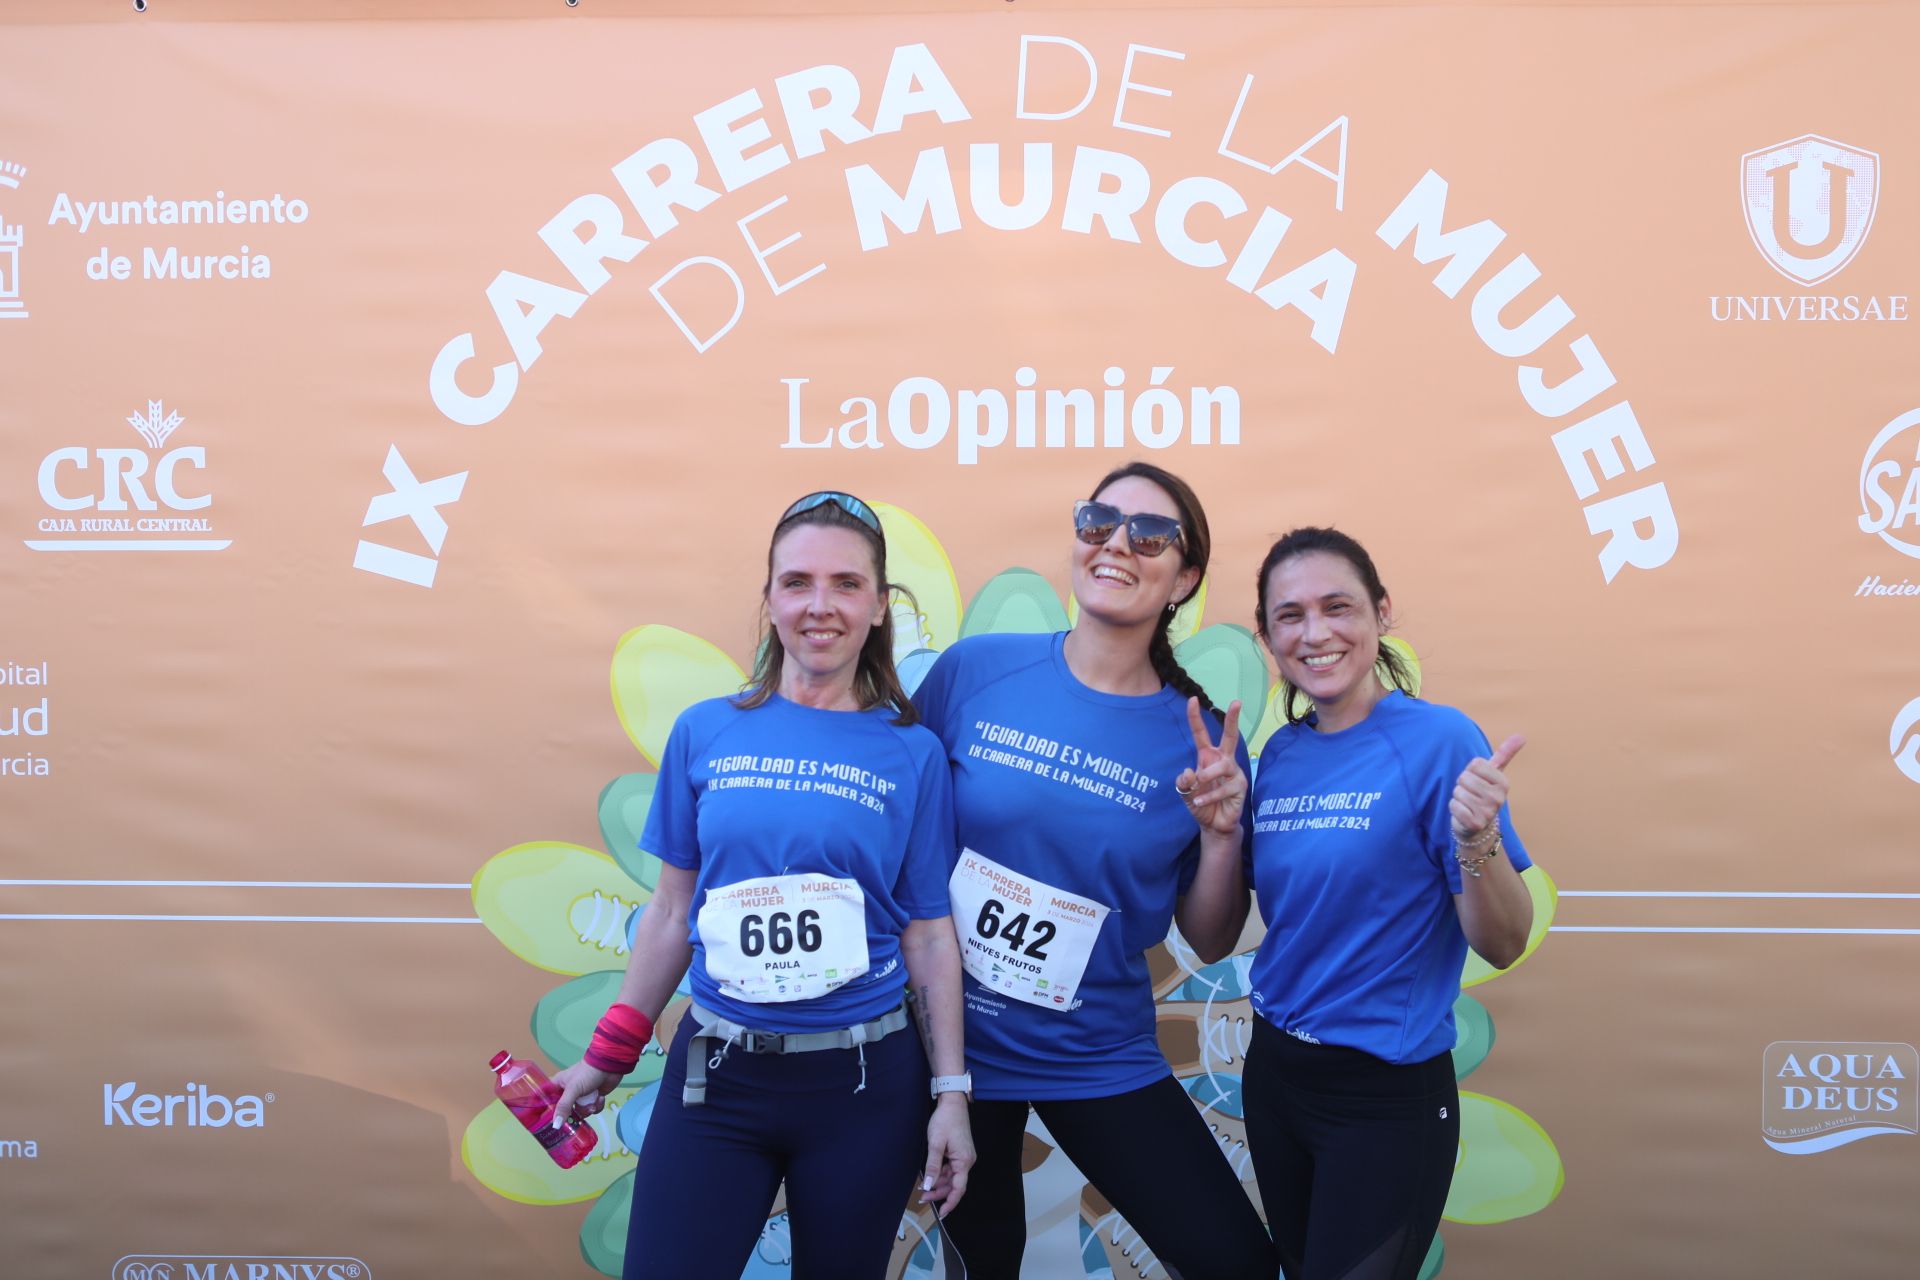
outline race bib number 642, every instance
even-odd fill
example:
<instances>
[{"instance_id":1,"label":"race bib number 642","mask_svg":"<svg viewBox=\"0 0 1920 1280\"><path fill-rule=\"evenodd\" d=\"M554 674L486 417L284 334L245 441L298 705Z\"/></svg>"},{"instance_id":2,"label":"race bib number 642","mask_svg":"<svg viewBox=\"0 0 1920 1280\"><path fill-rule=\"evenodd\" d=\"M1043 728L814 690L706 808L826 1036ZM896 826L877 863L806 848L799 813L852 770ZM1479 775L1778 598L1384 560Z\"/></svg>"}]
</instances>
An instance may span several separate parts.
<instances>
[{"instance_id":1,"label":"race bib number 642","mask_svg":"<svg viewBox=\"0 0 1920 1280\"><path fill-rule=\"evenodd\" d=\"M949 891L965 969L979 984L1024 1002L1059 1011L1071 1010L1108 907L1011 870L970 849L963 850L950 880Z\"/></svg>"}]
</instances>

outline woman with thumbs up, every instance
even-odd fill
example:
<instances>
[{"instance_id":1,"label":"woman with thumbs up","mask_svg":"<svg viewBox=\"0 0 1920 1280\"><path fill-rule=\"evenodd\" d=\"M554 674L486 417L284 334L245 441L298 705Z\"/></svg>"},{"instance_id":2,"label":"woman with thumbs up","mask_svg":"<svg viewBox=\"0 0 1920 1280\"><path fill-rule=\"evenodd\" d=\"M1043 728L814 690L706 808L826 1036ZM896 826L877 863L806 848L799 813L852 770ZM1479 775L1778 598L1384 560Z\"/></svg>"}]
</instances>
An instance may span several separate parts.
<instances>
[{"instance_id":1,"label":"woman with thumbs up","mask_svg":"<svg viewBox=\"0 0 1920 1280\"><path fill-rule=\"evenodd\" d=\"M1457 1156L1460 1099L1451 1057L1456 1035L1452 1013L1467 946L1501 969L1520 958L1531 928L1533 906L1519 872L1532 865L1506 810L1506 769L1525 741L1511 736L1497 749L1464 713L1411 697L1412 677L1397 653L1380 643L1391 622L1391 603L1371 558L1356 540L1335 530L1309 527L1291 531L1270 548L1258 577L1258 630L1278 665L1288 723L1269 738L1256 771L1250 875L1268 929L1249 974L1255 1022L1243 1077L1249 1146L1267 1219L1288 1280L1413 1280L1424 1260L1444 1206Z\"/></svg>"}]
</instances>

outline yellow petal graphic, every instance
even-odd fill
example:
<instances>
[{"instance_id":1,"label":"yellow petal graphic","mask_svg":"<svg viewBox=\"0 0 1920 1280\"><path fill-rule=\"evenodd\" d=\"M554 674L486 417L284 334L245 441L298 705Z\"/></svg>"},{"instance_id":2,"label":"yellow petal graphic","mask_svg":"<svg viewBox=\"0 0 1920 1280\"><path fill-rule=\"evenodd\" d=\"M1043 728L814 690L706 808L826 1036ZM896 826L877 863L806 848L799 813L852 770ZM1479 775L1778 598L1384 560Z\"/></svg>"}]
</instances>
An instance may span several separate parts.
<instances>
[{"instance_id":1,"label":"yellow petal graphic","mask_svg":"<svg viewBox=\"0 0 1920 1280\"><path fill-rule=\"evenodd\" d=\"M1535 866L1522 873L1522 879L1528 890L1533 904L1533 919L1526 944L1519 958L1506 970L1495 969L1470 950L1463 970L1462 987L1466 988L1492 980L1522 963L1533 954L1545 937L1557 910L1557 885L1543 868Z\"/></svg>"},{"instance_id":2,"label":"yellow petal graphic","mask_svg":"<svg viewBox=\"0 0 1920 1280\"><path fill-rule=\"evenodd\" d=\"M474 875L472 893L476 911L491 932L512 952L540 968L569 975L625 966L627 953L626 921L635 907L651 897L603 853L565 842L537 841L514 846L495 855Z\"/></svg>"},{"instance_id":3,"label":"yellow petal graphic","mask_svg":"<svg viewBox=\"0 0 1920 1280\"><path fill-rule=\"evenodd\" d=\"M720 649L701 638L665 625L647 624L628 632L619 641L611 667L612 699L623 728L648 762L656 767L673 722L682 710L700 700L737 693L747 678L738 665Z\"/></svg>"},{"instance_id":4,"label":"yellow petal graphic","mask_svg":"<svg viewBox=\"0 0 1920 1280\"><path fill-rule=\"evenodd\" d=\"M896 596L893 613L896 657L921 649L945 649L958 637L963 604L949 557L932 531L910 512L886 503L874 503L885 535L889 578L912 592L913 606Z\"/></svg>"},{"instance_id":5,"label":"yellow petal graphic","mask_svg":"<svg viewBox=\"0 0 1920 1280\"><path fill-rule=\"evenodd\" d=\"M594 1150L572 1169L559 1169L539 1144L497 1099L480 1111L470 1123L461 1141L462 1161L481 1183L501 1196L527 1204L546 1205L573 1203L597 1197L606 1187L634 1168L635 1158L616 1135L618 1110L636 1095L634 1090L623 1089L609 1098L605 1109L588 1121L598 1137Z\"/></svg>"},{"instance_id":6,"label":"yellow petal graphic","mask_svg":"<svg viewBox=\"0 0 1920 1280\"><path fill-rule=\"evenodd\" d=\"M1457 1223L1484 1224L1506 1221L1540 1211L1555 1200L1564 1186L1564 1168L1552 1140L1533 1119L1509 1103L1488 1096L1462 1091L1460 1153L1443 1217Z\"/></svg>"}]
</instances>

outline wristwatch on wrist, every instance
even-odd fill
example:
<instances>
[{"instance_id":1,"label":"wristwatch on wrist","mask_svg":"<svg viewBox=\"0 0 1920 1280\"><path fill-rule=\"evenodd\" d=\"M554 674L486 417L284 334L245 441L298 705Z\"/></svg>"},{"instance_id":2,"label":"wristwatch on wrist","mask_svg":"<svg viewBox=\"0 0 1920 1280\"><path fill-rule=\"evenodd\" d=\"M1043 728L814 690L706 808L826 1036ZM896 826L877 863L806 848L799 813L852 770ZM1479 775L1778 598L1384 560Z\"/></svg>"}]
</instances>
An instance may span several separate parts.
<instances>
[{"instance_id":1,"label":"wristwatch on wrist","mask_svg":"<svg viewBox=\"0 0 1920 1280\"><path fill-rule=\"evenodd\" d=\"M971 1102L971 1093L972 1081L970 1072L964 1072L958 1075L934 1076L931 1081L931 1096L937 1100L942 1094L954 1092L963 1093Z\"/></svg>"}]
</instances>

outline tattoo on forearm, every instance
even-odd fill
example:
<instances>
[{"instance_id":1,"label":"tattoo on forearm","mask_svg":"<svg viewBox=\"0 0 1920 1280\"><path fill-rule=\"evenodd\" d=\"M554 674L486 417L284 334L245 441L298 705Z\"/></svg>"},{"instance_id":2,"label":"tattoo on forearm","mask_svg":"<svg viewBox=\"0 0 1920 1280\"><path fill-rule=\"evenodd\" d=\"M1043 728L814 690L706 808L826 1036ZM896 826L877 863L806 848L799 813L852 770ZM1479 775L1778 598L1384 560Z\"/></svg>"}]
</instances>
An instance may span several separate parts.
<instances>
[{"instance_id":1,"label":"tattoo on forearm","mask_svg":"<svg viewBox=\"0 0 1920 1280\"><path fill-rule=\"evenodd\" d=\"M917 1029L930 1064L937 1070L937 1062L930 1008L930 989L924 985L915 992L916 998L913 1003L913 1011Z\"/></svg>"}]
</instances>

